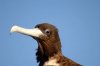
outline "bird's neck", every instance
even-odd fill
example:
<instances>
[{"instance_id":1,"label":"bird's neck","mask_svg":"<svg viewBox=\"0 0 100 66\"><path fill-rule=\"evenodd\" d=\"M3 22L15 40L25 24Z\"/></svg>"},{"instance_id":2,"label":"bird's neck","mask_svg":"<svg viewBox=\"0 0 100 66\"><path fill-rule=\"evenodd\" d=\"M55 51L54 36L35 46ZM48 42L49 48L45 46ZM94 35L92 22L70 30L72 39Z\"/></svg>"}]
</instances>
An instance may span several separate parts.
<instances>
[{"instance_id":1,"label":"bird's neck","mask_svg":"<svg viewBox=\"0 0 100 66\"><path fill-rule=\"evenodd\" d=\"M60 66L60 64L59 63L62 56L62 54L60 53L58 53L48 59L46 62L44 62L43 66Z\"/></svg>"},{"instance_id":2,"label":"bird's neck","mask_svg":"<svg viewBox=\"0 0 100 66\"><path fill-rule=\"evenodd\" d=\"M38 48L36 54L37 58L37 62L40 62L40 65L38 66L43 66L44 63L50 59L50 58L55 56L56 55L60 55L61 53L61 46L60 41L58 42L53 43L53 44L49 42L47 42L41 41L43 42L38 42Z\"/></svg>"}]
</instances>

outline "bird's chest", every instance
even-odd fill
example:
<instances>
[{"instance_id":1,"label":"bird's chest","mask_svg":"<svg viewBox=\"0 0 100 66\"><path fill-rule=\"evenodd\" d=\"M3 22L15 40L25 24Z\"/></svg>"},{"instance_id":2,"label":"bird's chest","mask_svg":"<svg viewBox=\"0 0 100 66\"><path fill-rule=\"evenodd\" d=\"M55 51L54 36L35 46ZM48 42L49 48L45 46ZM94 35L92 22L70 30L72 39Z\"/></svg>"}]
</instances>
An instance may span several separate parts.
<instances>
[{"instance_id":1,"label":"bird's chest","mask_svg":"<svg viewBox=\"0 0 100 66\"><path fill-rule=\"evenodd\" d=\"M57 59L49 59L49 60L45 62L43 66L61 66L59 65L61 64L57 63Z\"/></svg>"}]
</instances>

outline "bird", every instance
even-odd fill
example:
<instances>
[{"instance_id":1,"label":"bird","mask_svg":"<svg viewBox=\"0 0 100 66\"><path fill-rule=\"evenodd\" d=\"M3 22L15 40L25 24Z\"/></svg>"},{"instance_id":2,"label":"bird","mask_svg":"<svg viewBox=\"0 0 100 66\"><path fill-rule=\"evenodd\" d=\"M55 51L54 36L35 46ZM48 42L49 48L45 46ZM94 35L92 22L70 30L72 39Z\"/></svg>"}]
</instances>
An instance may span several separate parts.
<instances>
[{"instance_id":1,"label":"bird","mask_svg":"<svg viewBox=\"0 0 100 66\"><path fill-rule=\"evenodd\" d=\"M10 31L11 32L15 32L30 36L35 40L36 40L38 45L36 55L37 62L39 63L39 66L82 66L82 65L74 61L69 58L64 56L61 49L62 48L60 39L59 35L58 30L56 27L56 26L53 25L48 23L39 23L41 24L37 24L33 29L29 29L25 28L15 25L13 25Z\"/></svg>"}]
</instances>

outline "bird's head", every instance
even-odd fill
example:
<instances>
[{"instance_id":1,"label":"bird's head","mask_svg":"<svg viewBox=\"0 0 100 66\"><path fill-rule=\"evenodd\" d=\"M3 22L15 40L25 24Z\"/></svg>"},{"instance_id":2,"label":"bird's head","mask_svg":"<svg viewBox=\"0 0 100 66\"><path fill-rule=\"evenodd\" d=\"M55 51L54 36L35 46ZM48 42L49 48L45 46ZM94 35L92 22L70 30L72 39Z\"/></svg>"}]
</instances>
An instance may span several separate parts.
<instances>
[{"instance_id":1,"label":"bird's head","mask_svg":"<svg viewBox=\"0 0 100 66\"><path fill-rule=\"evenodd\" d=\"M34 36L32 37L35 38L37 39L35 40L43 41L48 42L46 41L55 42L59 40L58 31L56 27L50 24L46 23L41 23L43 24L37 24L35 27L36 30L37 28L40 32L40 33L38 37Z\"/></svg>"},{"instance_id":2,"label":"bird's head","mask_svg":"<svg viewBox=\"0 0 100 66\"><path fill-rule=\"evenodd\" d=\"M56 27L50 24L46 23L41 23L43 24L38 24L34 27L36 28L30 29L28 29L20 27L15 25L11 28L11 32L15 32L19 33L30 36L36 40L39 41L50 41L54 42L52 41L56 42L54 41L59 40L58 31Z\"/></svg>"},{"instance_id":3,"label":"bird's head","mask_svg":"<svg viewBox=\"0 0 100 66\"><path fill-rule=\"evenodd\" d=\"M11 28L11 32L15 32L30 36L35 39L38 43L40 49L41 48L42 49L41 52L45 53L45 51L46 49L48 53L49 51L54 54L56 52L61 51L61 46L59 37L57 28L53 25L46 23L41 23L43 24L38 24L34 27L36 28L30 29L28 29L17 26L16 25Z\"/></svg>"}]
</instances>

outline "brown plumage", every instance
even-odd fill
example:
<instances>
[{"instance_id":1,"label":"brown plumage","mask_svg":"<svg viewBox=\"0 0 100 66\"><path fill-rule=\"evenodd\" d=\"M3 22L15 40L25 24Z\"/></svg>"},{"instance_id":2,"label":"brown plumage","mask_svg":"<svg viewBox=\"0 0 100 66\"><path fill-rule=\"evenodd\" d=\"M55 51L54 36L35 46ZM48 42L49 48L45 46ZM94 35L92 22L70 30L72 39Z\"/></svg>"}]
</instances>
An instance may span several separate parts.
<instances>
[{"instance_id":1,"label":"brown plumage","mask_svg":"<svg viewBox=\"0 0 100 66\"><path fill-rule=\"evenodd\" d=\"M49 58L52 57L57 59L57 63L61 64L59 65L62 66L81 66L81 65L73 61L68 58L63 56L61 50L61 44L60 39L58 33L58 31L56 27L50 24L44 23L43 24L39 24L35 26L37 27L41 30L42 30L43 33L45 33L45 30L48 29L49 29L48 35L46 36L44 36L40 37L44 39L39 39L37 40L38 44L38 47L36 55L37 57L37 61L40 62L39 66L43 66L46 61L48 61Z\"/></svg>"},{"instance_id":2,"label":"brown plumage","mask_svg":"<svg viewBox=\"0 0 100 66\"><path fill-rule=\"evenodd\" d=\"M11 30L11 32L17 32L23 34L28 35L32 37L37 41L38 45L38 46L36 54L37 58L37 62L39 62L39 66L81 66L81 65L64 56L62 53L61 48L61 44L57 28L54 26L50 24L46 23L41 23L43 24L39 24L35 26L36 29L35 30L31 29L32 30L28 29L30 30L22 28L18 26L13 26Z\"/></svg>"}]
</instances>

